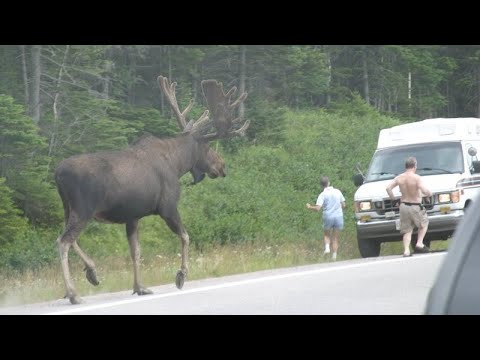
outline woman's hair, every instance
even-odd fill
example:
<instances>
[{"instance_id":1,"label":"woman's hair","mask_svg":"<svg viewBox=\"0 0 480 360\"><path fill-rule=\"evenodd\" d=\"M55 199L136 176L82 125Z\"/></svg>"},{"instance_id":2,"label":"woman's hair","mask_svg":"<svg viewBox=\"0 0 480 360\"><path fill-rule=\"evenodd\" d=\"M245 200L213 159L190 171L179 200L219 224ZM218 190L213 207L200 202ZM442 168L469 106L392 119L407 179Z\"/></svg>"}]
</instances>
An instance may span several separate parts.
<instances>
[{"instance_id":1,"label":"woman's hair","mask_svg":"<svg viewBox=\"0 0 480 360\"><path fill-rule=\"evenodd\" d=\"M328 186L329 184L329 178L327 176L323 176L321 179L320 183L323 188L324 186L324 188Z\"/></svg>"}]
</instances>

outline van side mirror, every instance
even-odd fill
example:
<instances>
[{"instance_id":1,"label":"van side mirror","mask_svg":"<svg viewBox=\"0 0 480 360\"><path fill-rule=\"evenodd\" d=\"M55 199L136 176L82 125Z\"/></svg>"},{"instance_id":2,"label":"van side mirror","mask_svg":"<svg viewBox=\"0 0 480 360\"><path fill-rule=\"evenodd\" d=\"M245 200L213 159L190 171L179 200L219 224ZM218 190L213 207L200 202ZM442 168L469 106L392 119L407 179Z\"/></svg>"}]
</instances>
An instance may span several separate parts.
<instances>
[{"instance_id":1,"label":"van side mirror","mask_svg":"<svg viewBox=\"0 0 480 360\"><path fill-rule=\"evenodd\" d=\"M353 176L353 181L356 187L361 186L364 182L364 178L362 174L357 174Z\"/></svg>"},{"instance_id":2,"label":"van side mirror","mask_svg":"<svg viewBox=\"0 0 480 360\"><path fill-rule=\"evenodd\" d=\"M472 161L473 174L474 173L480 173L480 161Z\"/></svg>"}]
</instances>

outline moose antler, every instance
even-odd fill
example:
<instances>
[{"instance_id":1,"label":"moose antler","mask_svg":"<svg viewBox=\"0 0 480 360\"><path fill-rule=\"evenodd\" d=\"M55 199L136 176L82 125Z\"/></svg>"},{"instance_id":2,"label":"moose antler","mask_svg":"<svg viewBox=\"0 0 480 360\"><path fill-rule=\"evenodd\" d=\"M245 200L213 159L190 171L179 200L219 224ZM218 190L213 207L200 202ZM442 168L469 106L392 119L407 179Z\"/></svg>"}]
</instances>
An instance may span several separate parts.
<instances>
[{"instance_id":1,"label":"moose antler","mask_svg":"<svg viewBox=\"0 0 480 360\"><path fill-rule=\"evenodd\" d=\"M175 94L176 81L170 84L166 77L158 76L158 82L174 113L180 126L184 132L190 132L196 137L208 141L223 138L228 138L236 136L243 136L250 123L248 119L241 125L242 119L239 117L234 119L234 111L247 97L246 91L242 94L234 101L230 98L236 93L236 87L232 87L226 94L223 89L223 84L215 80L203 80L201 84L203 92L208 108L198 120L187 123L186 116L193 106L193 98L183 112L179 109ZM215 128L215 132L207 133L212 126ZM208 118L211 113L212 119Z\"/></svg>"},{"instance_id":2,"label":"moose antler","mask_svg":"<svg viewBox=\"0 0 480 360\"><path fill-rule=\"evenodd\" d=\"M173 112L181 129L185 132L189 131L194 123L187 124L186 117L188 113L193 106L195 100L191 99L187 107L183 111L180 111L176 98L176 93L175 89L177 84L176 82L170 83L167 77L162 76L158 76L157 81ZM197 121L198 122L202 122L208 119L208 115L209 111L207 109Z\"/></svg>"},{"instance_id":3,"label":"moose antler","mask_svg":"<svg viewBox=\"0 0 480 360\"><path fill-rule=\"evenodd\" d=\"M202 136L203 139L210 140L221 138L227 138L235 136L243 136L251 121L247 120L236 130L234 129L243 121L240 117L233 119L234 110L246 99L247 93L245 92L239 96L233 103L231 97L235 94L237 87L232 87L226 94L224 91L223 84L215 80L203 80L202 85L203 93L207 103L208 108L213 119L213 124L217 132L208 134ZM192 126L196 127L197 123Z\"/></svg>"}]
</instances>

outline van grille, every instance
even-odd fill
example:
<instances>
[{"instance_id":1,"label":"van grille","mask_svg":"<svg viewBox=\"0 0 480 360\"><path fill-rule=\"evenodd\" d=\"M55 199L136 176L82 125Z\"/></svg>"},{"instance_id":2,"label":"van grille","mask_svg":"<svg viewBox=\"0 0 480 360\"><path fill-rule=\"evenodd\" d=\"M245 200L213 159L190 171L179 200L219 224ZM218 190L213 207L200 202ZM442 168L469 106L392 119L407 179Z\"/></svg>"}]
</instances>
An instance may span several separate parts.
<instances>
[{"instance_id":1,"label":"van grille","mask_svg":"<svg viewBox=\"0 0 480 360\"><path fill-rule=\"evenodd\" d=\"M389 212L394 211L396 215L399 214L399 207L397 203L396 203L398 199L397 199L393 201L389 198L387 198L382 201L373 201L373 206L375 211L380 215L385 215L386 212ZM427 211L433 209L433 196L429 197L424 197L422 200L422 204L426 207ZM429 200L427 204L426 199L430 199ZM395 206L391 205L395 202Z\"/></svg>"}]
</instances>

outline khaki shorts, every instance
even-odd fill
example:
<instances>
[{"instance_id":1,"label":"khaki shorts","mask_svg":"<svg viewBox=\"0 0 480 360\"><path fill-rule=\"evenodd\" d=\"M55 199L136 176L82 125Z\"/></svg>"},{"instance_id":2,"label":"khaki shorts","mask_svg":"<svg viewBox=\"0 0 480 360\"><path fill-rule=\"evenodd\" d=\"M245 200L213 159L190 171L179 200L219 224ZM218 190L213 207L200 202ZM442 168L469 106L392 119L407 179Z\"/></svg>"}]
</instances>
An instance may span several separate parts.
<instances>
[{"instance_id":1,"label":"khaki shorts","mask_svg":"<svg viewBox=\"0 0 480 360\"><path fill-rule=\"evenodd\" d=\"M425 208L421 209L419 205L406 205L403 203L401 203L400 208L400 233L403 234L413 231L414 227L421 228L427 226L429 222L427 214Z\"/></svg>"}]
</instances>

